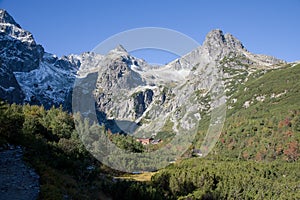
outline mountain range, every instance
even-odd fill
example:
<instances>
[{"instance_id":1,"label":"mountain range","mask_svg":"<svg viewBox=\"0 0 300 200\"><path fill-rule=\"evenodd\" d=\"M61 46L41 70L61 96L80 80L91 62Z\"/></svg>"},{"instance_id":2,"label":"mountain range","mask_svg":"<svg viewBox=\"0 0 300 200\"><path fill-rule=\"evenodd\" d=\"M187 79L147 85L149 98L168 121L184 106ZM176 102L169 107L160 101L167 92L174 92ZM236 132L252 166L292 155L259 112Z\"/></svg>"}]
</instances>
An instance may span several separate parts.
<instances>
[{"instance_id":1,"label":"mountain range","mask_svg":"<svg viewBox=\"0 0 300 200\"><path fill-rule=\"evenodd\" d=\"M46 52L42 46L36 43L31 33L25 30L4 10L0 10L0 62L1 66L0 77L0 98L10 103L24 104L25 103L42 105L46 108L62 106L67 110L72 111L72 94L73 102L78 100L74 99L73 89L76 85L76 80L84 80L94 74L94 84L92 94L96 104L97 116L100 121L104 123L114 132L135 132L135 125L141 125L140 132L141 136L147 136L153 134L153 130L163 129L167 122L171 123L175 132L181 132L178 128L191 125L188 115L192 112L198 121L203 113L211 111L214 107L211 96L215 89L211 86L217 83L222 86L228 100L237 89L239 84L243 84L250 75L260 70L265 71L282 67L286 65L285 61L270 56L254 54L248 51L239 40L230 34L225 34L220 30L213 30L208 33L202 45L184 56L160 67L152 66L142 59L131 56L121 44L106 55L102 55L92 52L88 52L77 55L70 55L59 58L53 54ZM132 122L135 124L127 123L123 122Z\"/></svg>"}]
</instances>

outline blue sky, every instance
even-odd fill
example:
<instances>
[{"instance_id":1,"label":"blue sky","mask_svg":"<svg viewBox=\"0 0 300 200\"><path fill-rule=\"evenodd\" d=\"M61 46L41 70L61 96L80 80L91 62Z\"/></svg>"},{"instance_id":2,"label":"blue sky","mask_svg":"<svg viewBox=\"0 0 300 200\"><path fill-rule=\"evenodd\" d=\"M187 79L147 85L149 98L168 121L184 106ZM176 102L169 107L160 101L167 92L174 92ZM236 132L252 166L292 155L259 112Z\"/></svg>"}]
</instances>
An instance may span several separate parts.
<instances>
[{"instance_id":1,"label":"blue sky","mask_svg":"<svg viewBox=\"0 0 300 200\"><path fill-rule=\"evenodd\" d=\"M271 55L289 61L300 60L300 0L253 0L249 1L233 0L165 0L153 0L149 1L137 0L118 1L114 0L88 0L84 1L74 0L44 0L0 0L0 8L6 9L24 29L28 30L33 34L36 41L44 46L45 50L60 56L73 53L77 54L91 50L98 44L114 34L130 29L144 27L162 27L176 30L189 36L201 44L209 31L217 28L230 33L239 39L250 52ZM173 59L173 56L163 52L152 52L148 50L140 54L136 52L137 56L144 56L147 61L151 62L164 63Z\"/></svg>"}]
</instances>

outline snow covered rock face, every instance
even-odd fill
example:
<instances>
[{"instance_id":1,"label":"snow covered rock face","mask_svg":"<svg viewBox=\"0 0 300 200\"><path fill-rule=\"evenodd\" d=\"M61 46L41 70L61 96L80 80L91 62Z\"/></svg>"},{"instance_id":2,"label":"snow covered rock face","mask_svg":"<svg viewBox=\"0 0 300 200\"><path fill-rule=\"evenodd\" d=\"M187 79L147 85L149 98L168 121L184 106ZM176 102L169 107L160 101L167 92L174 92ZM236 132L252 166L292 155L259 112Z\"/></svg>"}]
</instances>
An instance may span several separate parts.
<instances>
[{"instance_id":1,"label":"snow covered rock face","mask_svg":"<svg viewBox=\"0 0 300 200\"><path fill-rule=\"evenodd\" d=\"M18 71L28 72L29 71L38 68L40 60L44 52L43 48L35 43L31 34L27 31L23 30L5 10L0 10L0 76L0 98L6 100L11 103L13 102L18 103L22 103L25 96L13 73L13 72Z\"/></svg>"},{"instance_id":2,"label":"snow covered rock face","mask_svg":"<svg viewBox=\"0 0 300 200\"><path fill-rule=\"evenodd\" d=\"M71 94L71 90L74 82L79 63L78 61L72 62L72 57L68 58L69 57L58 58L51 54L45 53L44 56L37 69L32 70L29 72L13 72L20 85L25 94L24 103L36 104L45 106L45 108L49 108L54 105L54 106L65 105L66 101Z\"/></svg>"},{"instance_id":3,"label":"snow covered rock face","mask_svg":"<svg viewBox=\"0 0 300 200\"><path fill-rule=\"evenodd\" d=\"M18 27L19 28L21 28L20 25L15 22L15 21L5 10L1 9L0 10L0 23L5 23L14 25Z\"/></svg>"},{"instance_id":4,"label":"snow covered rock face","mask_svg":"<svg viewBox=\"0 0 300 200\"><path fill-rule=\"evenodd\" d=\"M27 103L43 105L47 108L51 107L53 105L57 106L65 103L65 101L70 95L70 91L75 78L75 75L80 64L79 61L71 56L67 57L58 58L54 55L47 53L45 53L43 47L35 42L31 33L22 29L20 25L16 23L12 17L4 10L0 10L0 66L0 98L6 100L11 103Z\"/></svg>"},{"instance_id":5,"label":"snow covered rock face","mask_svg":"<svg viewBox=\"0 0 300 200\"><path fill-rule=\"evenodd\" d=\"M37 45L34 40L32 34L22 29L5 10L0 10L0 46L2 47L0 51L0 56L3 62L4 62L14 71L28 72L38 67L39 63L43 56L44 50L41 45Z\"/></svg>"}]
</instances>

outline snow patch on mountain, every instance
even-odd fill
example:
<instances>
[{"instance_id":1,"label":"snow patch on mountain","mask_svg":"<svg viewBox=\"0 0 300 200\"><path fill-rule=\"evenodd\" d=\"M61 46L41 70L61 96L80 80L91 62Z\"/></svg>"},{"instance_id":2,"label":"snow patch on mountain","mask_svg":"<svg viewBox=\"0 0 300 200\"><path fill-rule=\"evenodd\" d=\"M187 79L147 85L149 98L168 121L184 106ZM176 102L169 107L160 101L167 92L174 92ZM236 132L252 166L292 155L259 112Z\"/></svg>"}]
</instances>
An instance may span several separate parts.
<instances>
[{"instance_id":1,"label":"snow patch on mountain","mask_svg":"<svg viewBox=\"0 0 300 200\"><path fill-rule=\"evenodd\" d=\"M57 62L51 63L46 59L52 58L57 59L55 55L46 54L45 61L41 62L38 68L29 72L14 72L14 74L25 95L25 102L36 102L50 106L52 104L56 105L63 104L65 100L73 85L75 78L76 69L71 70L67 70L63 68L58 67L54 64Z\"/></svg>"},{"instance_id":2,"label":"snow patch on mountain","mask_svg":"<svg viewBox=\"0 0 300 200\"><path fill-rule=\"evenodd\" d=\"M8 40L16 39L22 41L20 42L25 42L31 44L35 44L35 42L31 33L13 25L6 23L0 23L0 32L4 33L9 34L10 38L7 37Z\"/></svg>"}]
</instances>

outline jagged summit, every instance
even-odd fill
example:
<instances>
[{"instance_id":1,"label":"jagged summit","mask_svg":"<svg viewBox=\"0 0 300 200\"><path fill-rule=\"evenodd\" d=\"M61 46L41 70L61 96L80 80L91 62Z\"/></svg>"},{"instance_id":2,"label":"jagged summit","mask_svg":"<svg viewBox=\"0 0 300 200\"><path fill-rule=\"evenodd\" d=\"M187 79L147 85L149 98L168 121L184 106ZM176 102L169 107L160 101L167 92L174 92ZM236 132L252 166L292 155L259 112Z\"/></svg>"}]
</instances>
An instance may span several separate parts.
<instances>
[{"instance_id":1,"label":"jagged summit","mask_svg":"<svg viewBox=\"0 0 300 200\"><path fill-rule=\"evenodd\" d=\"M127 53L127 50L120 44L118 45L117 46L114 50L116 51L125 52Z\"/></svg>"},{"instance_id":2,"label":"jagged summit","mask_svg":"<svg viewBox=\"0 0 300 200\"><path fill-rule=\"evenodd\" d=\"M22 28L21 27L18 23L16 23L12 16L10 16L8 12L6 10L2 9L0 9L0 23L5 23L12 24L18 27L18 28Z\"/></svg>"},{"instance_id":3,"label":"jagged summit","mask_svg":"<svg viewBox=\"0 0 300 200\"><path fill-rule=\"evenodd\" d=\"M113 55L115 54L120 55L118 54L125 55L129 55L126 49L120 44L118 45L114 48L115 49L110 50L108 54Z\"/></svg>"},{"instance_id":4,"label":"jagged summit","mask_svg":"<svg viewBox=\"0 0 300 200\"><path fill-rule=\"evenodd\" d=\"M211 63L215 62L219 63L221 61L225 58L231 58L231 60L238 60L246 65L249 65L256 68L270 68L278 66L286 62L285 61L271 57L273 56L260 55L249 52L237 38L232 35L228 33L224 34L222 30L216 29L211 31L207 34L202 46L187 54L181 58L171 62L168 65L173 69L179 70L182 69L190 69L194 66L204 66Z\"/></svg>"},{"instance_id":5,"label":"jagged summit","mask_svg":"<svg viewBox=\"0 0 300 200\"><path fill-rule=\"evenodd\" d=\"M225 43L225 38L222 30L218 29L213 29L215 30L210 31L206 36L204 43L204 44L214 41L218 41L222 43Z\"/></svg>"},{"instance_id":6,"label":"jagged summit","mask_svg":"<svg viewBox=\"0 0 300 200\"><path fill-rule=\"evenodd\" d=\"M207 48L212 47L222 48L227 47L233 49L244 49L244 47L242 43L236 38L232 35L228 33L227 33L224 35L223 31L219 29L217 29L210 31L206 36L206 38L202 46L209 47Z\"/></svg>"},{"instance_id":7,"label":"jagged summit","mask_svg":"<svg viewBox=\"0 0 300 200\"><path fill-rule=\"evenodd\" d=\"M16 39L33 45L36 45L36 43L31 33L21 28L21 27L6 10L2 9L0 9L0 33L2 33L8 36L12 39Z\"/></svg>"},{"instance_id":8,"label":"jagged summit","mask_svg":"<svg viewBox=\"0 0 300 200\"><path fill-rule=\"evenodd\" d=\"M44 52L43 46L36 44L36 43L31 33L21 28L21 26L10 16L6 10L0 9L0 43L4 46L1 46L0 58L6 65L9 68L14 72L27 71L27 72L37 68L41 59L42 59Z\"/></svg>"}]
</instances>

